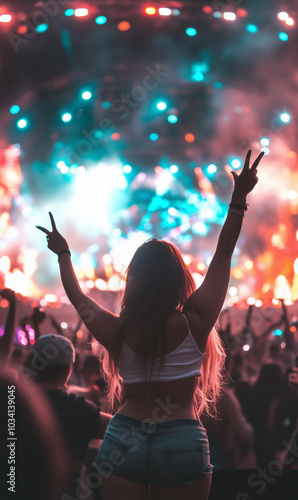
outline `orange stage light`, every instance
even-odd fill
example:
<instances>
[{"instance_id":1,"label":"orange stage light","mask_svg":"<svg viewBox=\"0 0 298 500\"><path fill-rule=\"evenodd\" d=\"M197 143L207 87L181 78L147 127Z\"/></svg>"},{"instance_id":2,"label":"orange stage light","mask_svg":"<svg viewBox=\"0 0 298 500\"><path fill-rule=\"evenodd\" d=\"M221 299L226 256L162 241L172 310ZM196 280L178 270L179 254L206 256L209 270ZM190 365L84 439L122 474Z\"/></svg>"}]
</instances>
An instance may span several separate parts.
<instances>
[{"instance_id":1,"label":"orange stage light","mask_svg":"<svg viewBox=\"0 0 298 500\"><path fill-rule=\"evenodd\" d=\"M118 25L118 30L122 31L126 31L130 29L131 26L129 22L125 21L121 21Z\"/></svg>"},{"instance_id":2,"label":"orange stage light","mask_svg":"<svg viewBox=\"0 0 298 500\"><path fill-rule=\"evenodd\" d=\"M148 15L152 15L156 14L156 8L151 6L149 7L148 7L145 9L145 13Z\"/></svg>"},{"instance_id":3,"label":"orange stage light","mask_svg":"<svg viewBox=\"0 0 298 500\"><path fill-rule=\"evenodd\" d=\"M190 143L194 141L195 140L195 136L193 134L189 133L185 135L185 139L187 143L188 142Z\"/></svg>"}]
</instances>

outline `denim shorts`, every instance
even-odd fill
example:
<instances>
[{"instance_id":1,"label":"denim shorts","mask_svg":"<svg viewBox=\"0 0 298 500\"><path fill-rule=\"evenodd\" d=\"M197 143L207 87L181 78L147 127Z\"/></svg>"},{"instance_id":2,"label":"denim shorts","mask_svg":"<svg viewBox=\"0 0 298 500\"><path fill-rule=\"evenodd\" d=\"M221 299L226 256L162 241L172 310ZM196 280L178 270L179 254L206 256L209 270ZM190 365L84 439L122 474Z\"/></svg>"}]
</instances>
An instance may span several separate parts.
<instances>
[{"instance_id":1,"label":"denim shorts","mask_svg":"<svg viewBox=\"0 0 298 500\"><path fill-rule=\"evenodd\" d=\"M93 464L104 478L114 475L120 476L135 482L155 485L161 487L179 487L189 485L201 478L212 473L213 467L210 463L209 445L206 431L200 421L192 419L178 419L160 423L154 423L135 419L122 414L115 414L110 421L97 457Z\"/></svg>"}]
</instances>

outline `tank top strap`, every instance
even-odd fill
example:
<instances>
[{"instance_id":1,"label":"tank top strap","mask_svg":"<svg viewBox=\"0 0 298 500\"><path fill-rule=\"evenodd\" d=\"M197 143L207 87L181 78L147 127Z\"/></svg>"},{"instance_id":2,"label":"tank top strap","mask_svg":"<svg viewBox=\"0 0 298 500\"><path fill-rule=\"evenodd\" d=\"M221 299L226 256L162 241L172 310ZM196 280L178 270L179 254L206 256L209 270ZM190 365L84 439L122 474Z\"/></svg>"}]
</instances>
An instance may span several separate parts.
<instances>
[{"instance_id":1,"label":"tank top strap","mask_svg":"<svg viewBox=\"0 0 298 500\"><path fill-rule=\"evenodd\" d=\"M187 319L187 318L183 312L182 314L186 322L188 329L188 334L190 332L190 328L189 323Z\"/></svg>"}]
</instances>

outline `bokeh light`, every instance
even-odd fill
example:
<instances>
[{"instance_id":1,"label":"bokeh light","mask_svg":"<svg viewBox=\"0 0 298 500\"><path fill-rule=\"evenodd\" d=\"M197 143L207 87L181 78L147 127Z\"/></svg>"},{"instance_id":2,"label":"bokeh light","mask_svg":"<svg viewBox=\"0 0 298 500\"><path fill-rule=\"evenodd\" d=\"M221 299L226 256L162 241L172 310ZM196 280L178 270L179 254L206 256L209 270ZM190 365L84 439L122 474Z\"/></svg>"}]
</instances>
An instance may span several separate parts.
<instances>
[{"instance_id":1,"label":"bokeh light","mask_svg":"<svg viewBox=\"0 0 298 500\"><path fill-rule=\"evenodd\" d=\"M196 35L197 34L197 30L195 28L191 27L190 27L186 29L186 34L190 37L192 37Z\"/></svg>"},{"instance_id":2,"label":"bokeh light","mask_svg":"<svg viewBox=\"0 0 298 500\"><path fill-rule=\"evenodd\" d=\"M63 113L61 117L62 121L66 123L70 121L71 121L72 117L72 115L68 112L64 113Z\"/></svg>"},{"instance_id":3,"label":"bokeh light","mask_svg":"<svg viewBox=\"0 0 298 500\"><path fill-rule=\"evenodd\" d=\"M168 122L173 124L176 123L177 123L178 119L178 117L176 115L172 114L167 117Z\"/></svg>"},{"instance_id":4,"label":"bokeh light","mask_svg":"<svg viewBox=\"0 0 298 500\"><path fill-rule=\"evenodd\" d=\"M106 17L102 15L99 16L95 19L95 23L99 25L102 25L106 23L107 21L107 17Z\"/></svg>"},{"instance_id":5,"label":"bokeh light","mask_svg":"<svg viewBox=\"0 0 298 500\"><path fill-rule=\"evenodd\" d=\"M117 25L118 30L123 31L128 31L130 28L131 27L129 22L125 21L121 21L118 25L118 27Z\"/></svg>"}]
</instances>

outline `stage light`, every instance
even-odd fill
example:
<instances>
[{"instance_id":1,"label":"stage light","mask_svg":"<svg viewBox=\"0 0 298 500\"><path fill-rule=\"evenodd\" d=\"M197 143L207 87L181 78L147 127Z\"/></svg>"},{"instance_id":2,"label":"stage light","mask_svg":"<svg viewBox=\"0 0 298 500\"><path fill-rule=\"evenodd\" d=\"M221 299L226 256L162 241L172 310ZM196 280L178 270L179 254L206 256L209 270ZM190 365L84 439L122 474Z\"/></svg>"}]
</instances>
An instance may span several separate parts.
<instances>
[{"instance_id":1,"label":"stage light","mask_svg":"<svg viewBox=\"0 0 298 500\"><path fill-rule=\"evenodd\" d=\"M39 25L35 28L36 32L41 33L46 32L48 29L50 27L46 24L44 23Z\"/></svg>"},{"instance_id":2,"label":"stage light","mask_svg":"<svg viewBox=\"0 0 298 500\"><path fill-rule=\"evenodd\" d=\"M65 14L65 16L69 17L74 15L75 12L74 9L69 8L69 9L66 10L64 14Z\"/></svg>"},{"instance_id":3,"label":"stage light","mask_svg":"<svg viewBox=\"0 0 298 500\"><path fill-rule=\"evenodd\" d=\"M110 254L105 254L103 257L103 263L107 265L113 264L112 263L112 258Z\"/></svg>"},{"instance_id":4,"label":"stage light","mask_svg":"<svg viewBox=\"0 0 298 500\"><path fill-rule=\"evenodd\" d=\"M173 9L172 11L172 15L177 16L175 15L180 15L180 13L181 13L179 9Z\"/></svg>"},{"instance_id":5,"label":"stage light","mask_svg":"<svg viewBox=\"0 0 298 500\"><path fill-rule=\"evenodd\" d=\"M258 27L256 25L252 24L248 24L246 27L247 31L251 32L249 33L254 33L258 32Z\"/></svg>"},{"instance_id":6,"label":"stage light","mask_svg":"<svg viewBox=\"0 0 298 500\"><path fill-rule=\"evenodd\" d=\"M214 17L217 18L221 18L222 16L221 12L217 11L216 10L213 14Z\"/></svg>"},{"instance_id":7,"label":"stage light","mask_svg":"<svg viewBox=\"0 0 298 500\"><path fill-rule=\"evenodd\" d=\"M198 71L197 71L193 74L192 79L192 80L196 81L200 81L204 80L204 76L202 72Z\"/></svg>"},{"instance_id":8,"label":"stage light","mask_svg":"<svg viewBox=\"0 0 298 500\"><path fill-rule=\"evenodd\" d=\"M26 128L28 124L27 120L23 118L23 119L18 120L17 124L18 128L22 129Z\"/></svg>"},{"instance_id":9,"label":"stage light","mask_svg":"<svg viewBox=\"0 0 298 500\"><path fill-rule=\"evenodd\" d=\"M117 132L113 132L115 133L111 134L111 139L115 141L119 140L120 138L120 134Z\"/></svg>"},{"instance_id":10,"label":"stage light","mask_svg":"<svg viewBox=\"0 0 298 500\"><path fill-rule=\"evenodd\" d=\"M238 16L241 17L247 17L248 13L247 10L240 8L238 10L237 8L237 12L236 10Z\"/></svg>"},{"instance_id":11,"label":"stage light","mask_svg":"<svg viewBox=\"0 0 298 500\"><path fill-rule=\"evenodd\" d=\"M238 291L236 287L235 286L231 286L229 289L229 294L231 297L235 297L237 295Z\"/></svg>"},{"instance_id":12,"label":"stage light","mask_svg":"<svg viewBox=\"0 0 298 500\"><path fill-rule=\"evenodd\" d=\"M106 17L101 15L102 16L98 16L95 20L95 23L99 25L102 25L106 23L107 22L107 18Z\"/></svg>"},{"instance_id":13,"label":"stage light","mask_svg":"<svg viewBox=\"0 0 298 500\"><path fill-rule=\"evenodd\" d=\"M177 165L171 165L170 168L171 173L173 173L173 174L177 173L179 169Z\"/></svg>"},{"instance_id":14,"label":"stage light","mask_svg":"<svg viewBox=\"0 0 298 500\"><path fill-rule=\"evenodd\" d=\"M263 137L262 139L261 137L260 144L263 146L269 146L270 142L270 141L267 137Z\"/></svg>"},{"instance_id":15,"label":"stage light","mask_svg":"<svg viewBox=\"0 0 298 500\"><path fill-rule=\"evenodd\" d=\"M118 30L123 31L127 31L129 30L131 26L129 22L125 21L121 21L118 25L118 27L117 25Z\"/></svg>"},{"instance_id":16,"label":"stage light","mask_svg":"<svg viewBox=\"0 0 298 500\"><path fill-rule=\"evenodd\" d=\"M276 336L282 336L283 333L281 329L277 329L271 333L273 334L271 335Z\"/></svg>"},{"instance_id":17,"label":"stage light","mask_svg":"<svg viewBox=\"0 0 298 500\"><path fill-rule=\"evenodd\" d=\"M132 171L132 167L131 166L127 164L128 165L124 165L123 168L123 172L127 174L128 174Z\"/></svg>"},{"instance_id":18,"label":"stage light","mask_svg":"<svg viewBox=\"0 0 298 500\"><path fill-rule=\"evenodd\" d=\"M239 159L234 159L231 161L231 165L233 169L239 169L241 167L241 163Z\"/></svg>"},{"instance_id":19,"label":"stage light","mask_svg":"<svg viewBox=\"0 0 298 500\"><path fill-rule=\"evenodd\" d=\"M91 92L89 91L84 91L82 94L82 99L87 100L89 100L92 96Z\"/></svg>"},{"instance_id":20,"label":"stage light","mask_svg":"<svg viewBox=\"0 0 298 500\"><path fill-rule=\"evenodd\" d=\"M288 13L283 11L281 12L279 12L277 16L279 20L285 21L288 17Z\"/></svg>"},{"instance_id":21,"label":"stage light","mask_svg":"<svg viewBox=\"0 0 298 500\"><path fill-rule=\"evenodd\" d=\"M195 136L193 134L189 133L185 135L185 141L190 143L193 142L194 142L195 138Z\"/></svg>"},{"instance_id":22,"label":"stage light","mask_svg":"<svg viewBox=\"0 0 298 500\"><path fill-rule=\"evenodd\" d=\"M157 108L157 109L161 110L165 110L167 107L166 103L162 101L158 102L156 106Z\"/></svg>"},{"instance_id":23,"label":"stage light","mask_svg":"<svg viewBox=\"0 0 298 500\"><path fill-rule=\"evenodd\" d=\"M17 105L13 105L10 109L10 113L16 115L14 114L18 114L20 110L20 107Z\"/></svg>"},{"instance_id":24,"label":"stage light","mask_svg":"<svg viewBox=\"0 0 298 500\"><path fill-rule=\"evenodd\" d=\"M149 139L152 141L157 141L159 139L159 135L156 133L152 133L149 135Z\"/></svg>"},{"instance_id":25,"label":"stage light","mask_svg":"<svg viewBox=\"0 0 298 500\"><path fill-rule=\"evenodd\" d=\"M289 38L287 33L283 32L281 32L280 34L279 32L279 37L281 41L287 41L288 39Z\"/></svg>"},{"instance_id":26,"label":"stage light","mask_svg":"<svg viewBox=\"0 0 298 500\"><path fill-rule=\"evenodd\" d=\"M262 147L261 151L264 152L265 155L267 155L271 152L270 151L268 147Z\"/></svg>"},{"instance_id":27,"label":"stage light","mask_svg":"<svg viewBox=\"0 0 298 500\"><path fill-rule=\"evenodd\" d=\"M223 83L221 82L215 82L214 85L215 88L218 89L222 89L223 87Z\"/></svg>"},{"instance_id":28,"label":"stage light","mask_svg":"<svg viewBox=\"0 0 298 500\"><path fill-rule=\"evenodd\" d=\"M10 258L9 257L4 255L0 259L0 270L2 273L6 273L9 272L11 264Z\"/></svg>"},{"instance_id":29,"label":"stage light","mask_svg":"<svg viewBox=\"0 0 298 500\"><path fill-rule=\"evenodd\" d=\"M186 29L186 34L190 37L192 37L196 35L197 34L197 30L195 28L191 27L190 27Z\"/></svg>"},{"instance_id":30,"label":"stage light","mask_svg":"<svg viewBox=\"0 0 298 500\"><path fill-rule=\"evenodd\" d=\"M176 115L172 114L167 117L168 122L173 124L177 122L178 121L178 117Z\"/></svg>"},{"instance_id":31,"label":"stage light","mask_svg":"<svg viewBox=\"0 0 298 500\"><path fill-rule=\"evenodd\" d=\"M291 118L289 114L285 112L281 114L280 117L281 121L285 123L288 123L289 122Z\"/></svg>"},{"instance_id":32,"label":"stage light","mask_svg":"<svg viewBox=\"0 0 298 500\"><path fill-rule=\"evenodd\" d=\"M69 169L69 168L68 166L64 164L63 167L62 165L60 169L59 167L60 172L63 174L64 174L68 173Z\"/></svg>"},{"instance_id":33,"label":"stage light","mask_svg":"<svg viewBox=\"0 0 298 500\"><path fill-rule=\"evenodd\" d=\"M111 106L111 102L109 101L105 101L102 103L102 107L105 109L109 109Z\"/></svg>"},{"instance_id":34,"label":"stage light","mask_svg":"<svg viewBox=\"0 0 298 500\"><path fill-rule=\"evenodd\" d=\"M64 113L61 117L62 121L66 123L70 121L72 119L72 115L69 113Z\"/></svg>"},{"instance_id":35,"label":"stage light","mask_svg":"<svg viewBox=\"0 0 298 500\"><path fill-rule=\"evenodd\" d=\"M296 190L292 189L290 189L287 193L287 198L290 200L296 200L298 198L298 194Z\"/></svg>"},{"instance_id":36,"label":"stage light","mask_svg":"<svg viewBox=\"0 0 298 500\"><path fill-rule=\"evenodd\" d=\"M22 25L18 27L17 32L19 34L23 34L27 33L28 29L29 28L25 25Z\"/></svg>"},{"instance_id":37,"label":"stage light","mask_svg":"<svg viewBox=\"0 0 298 500\"><path fill-rule=\"evenodd\" d=\"M232 12L224 12L223 15L224 19L229 21L233 21L236 20L236 14Z\"/></svg>"},{"instance_id":38,"label":"stage light","mask_svg":"<svg viewBox=\"0 0 298 500\"><path fill-rule=\"evenodd\" d=\"M172 9L166 8L159 8L159 14L162 16L170 16L172 11L170 10Z\"/></svg>"},{"instance_id":39,"label":"stage light","mask_svg":"<svg viewBox=\"0 0 298 500\"><path fill-rule=\"evenodd\" d=\"M66 165L64 161L63 160L59 160L61 161L58 161L56 165L59 170L65 166Z\"/></svg>"},{"instance_id":40,"label":"stage light","mask_svg":"<svg viewBox=\"0 0 298 500\"><path fill-rule=\"evenodd\" d=\"M1 15L0 16L0 22L4 23L8 23L11 22L12 18L12 16L8 14L3 14Z\"/></svg>"},{"instance_id":41,"label":"stage light","mask_svg":"<svg viewBox=\"0 0 298 500\"><path fill-rule=\"evenodd\" d=\"M204 223L201 221L197 221L199 222L194 223L191 228L194 233L201 236L206 236L208 233L208 226Z\"/></svg>"},{"instance_id":42,"label":"stage light","mask_svg":"<svg viewBox=\"0 0 298 500\"><path fill-rule=\"evenodd\" d=\"M157 13L155 12L157 12L155 7L154 7L148 6L150 7L145 8L145 13L148 15L153 15Z\"/></svg>"},{"instance_id":43,"label":"stage light","mask_svg":"<svg viewBox=\"0 0 298 500\"><path fill-rule=\"evenodd\" d=\"M213 11L212 7L210 6L204 6L202 10L204 11L202 12L208 13L212 13Z\"/></svg>"},{"instance_id":44,"label":"stage light","mask_svg":"<svg viewBox=\"0 0 298 500\"><path fill-rule=\"evenodd\" d=\"M247 352L248 351L250 350L250 346L248 344L244 344L246 345L243 345L242 349Z\"/></svg>"},{"instance_id":45,"label":"stage light","mask_svg":"<svg viewBox=\"0 0 298 500\"><path fill-rule=\"evenodd\" d=\"M207 168L207 170L209 174L213 174L217 172L217 166L214 164L210 164Z\"/></svg>"},{"instance_id":46,"label":"stage light","mask_svg":"<svg viewBox=\"0 0 298 500\"><path fill-rule=\"evenodd\" d=\"M86 17L88 14L88 9L86 8L79 8L75 9L74 13L76 17Z\"/></svg>"},{"instance_id":47,"label":"stage light","mask_svg":"<svg viewBox=\"0 0 298 500\"><path fill-rule=\"evenodd\" d=\"M296 23L294 23L294 19L289 17L285 20L285 22L288 26L292 26Z\"/></svg>"}]
</instances>

